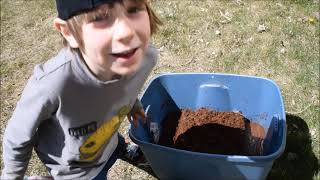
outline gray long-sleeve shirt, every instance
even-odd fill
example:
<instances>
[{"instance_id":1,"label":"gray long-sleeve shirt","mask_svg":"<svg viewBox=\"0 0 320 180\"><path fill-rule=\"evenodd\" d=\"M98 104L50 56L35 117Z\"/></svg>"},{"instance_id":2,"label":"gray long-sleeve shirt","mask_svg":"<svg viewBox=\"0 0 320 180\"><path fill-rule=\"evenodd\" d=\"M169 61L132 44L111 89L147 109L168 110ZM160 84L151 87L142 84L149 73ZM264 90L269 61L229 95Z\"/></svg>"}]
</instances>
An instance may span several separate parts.
<instances>
[{"instance_id":1,"label":"gray long-sleeve shirt","mask_svg":"<svg viewBox=\"0 0 320 180\"><path fill-rule=\"evenodd\" d=\"M41 160L54 178L63 179L89 179L96 176L102 169L115 149L118 141L116 133L120 124L133 105L139 92L155 64L157 57L157 52L154 47L149 46L140 69L133 75L114 80L103 82L99 80L90 72L80 56L76 53L73 53L66 49L62 49L57 56L43 64L36 66L33 74L29 80L25 88L13 114L6 128L3 141L3 158L4 166L1 178L6 179L22 178L27 168L33 147Z\"/></svg>"}]
</instances>

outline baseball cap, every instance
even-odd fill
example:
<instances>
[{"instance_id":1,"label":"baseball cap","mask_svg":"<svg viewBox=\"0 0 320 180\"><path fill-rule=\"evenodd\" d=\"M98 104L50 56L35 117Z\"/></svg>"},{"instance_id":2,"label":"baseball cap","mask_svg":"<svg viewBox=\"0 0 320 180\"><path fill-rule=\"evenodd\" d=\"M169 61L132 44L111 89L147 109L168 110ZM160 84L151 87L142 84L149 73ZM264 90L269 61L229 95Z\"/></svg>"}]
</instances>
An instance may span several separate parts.
<instances>
[{"instance_id":1,"label":"baseball cap","mask_svg":"<svg viewBox=\"0 0 320 180\"><path fill-rule=\"evenodd\" d=\"M56 5L58 13L58 17L64 20L66 20L79 13L86 10L90 10L96 7L105 3L113 3L121 0L56 0Z\"/></svg>"}]
</instances>

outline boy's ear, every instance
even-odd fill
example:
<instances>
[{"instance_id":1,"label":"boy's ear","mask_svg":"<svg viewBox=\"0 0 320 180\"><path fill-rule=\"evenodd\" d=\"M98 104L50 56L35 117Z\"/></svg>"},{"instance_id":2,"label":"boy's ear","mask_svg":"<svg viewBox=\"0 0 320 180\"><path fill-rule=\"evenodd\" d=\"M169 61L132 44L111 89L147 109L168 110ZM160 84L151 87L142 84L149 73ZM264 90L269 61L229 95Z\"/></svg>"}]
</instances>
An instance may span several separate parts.
<instances>
[{"instance_id":1,"label":"boy's ear","mask_svg":"<svg viewBox=\"0 0 320 180\"><path fill-rule=\"evenodd\" d=\"M56 29L56 30L60 32L64 38L68 41L69 45L73 48L79 48L79 44L78 43L71 32L68 26L67 27L67 22L59 18L56 18L54 21L54 26Z\"/></svg>"}]
</instances>

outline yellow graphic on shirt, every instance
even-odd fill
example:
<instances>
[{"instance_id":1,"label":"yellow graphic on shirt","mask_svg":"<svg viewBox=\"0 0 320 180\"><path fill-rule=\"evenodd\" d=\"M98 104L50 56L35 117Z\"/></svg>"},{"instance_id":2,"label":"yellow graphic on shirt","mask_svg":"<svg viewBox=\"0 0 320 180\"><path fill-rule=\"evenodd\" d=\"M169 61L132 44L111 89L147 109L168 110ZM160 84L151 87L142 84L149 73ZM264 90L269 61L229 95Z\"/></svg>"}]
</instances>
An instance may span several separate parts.
<instances>
[{"instance_id":1,"label":"yellow graphic on shirt","mask_svg":"<svg viewBox=\"0 0 320 180\"><path fill-rule=\"evenodd\" d=\"M129 112L130 111L130 107L128 106L124 106L119 110L118 114L114 116L99 128L81 145L79 150L80 152L80 159L82 160L91 161L95 159L100 153L103 149L104 145L108 143L113 134L117 131L120 126L121 123Z\"/></svg>"}]
</instances>

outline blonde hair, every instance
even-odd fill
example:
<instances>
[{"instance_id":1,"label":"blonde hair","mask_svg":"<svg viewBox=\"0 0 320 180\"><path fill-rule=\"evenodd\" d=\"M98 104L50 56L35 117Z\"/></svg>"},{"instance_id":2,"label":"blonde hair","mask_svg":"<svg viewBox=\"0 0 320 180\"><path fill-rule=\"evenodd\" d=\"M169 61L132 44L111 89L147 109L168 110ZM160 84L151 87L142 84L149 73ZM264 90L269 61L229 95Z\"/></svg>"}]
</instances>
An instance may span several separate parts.
<instances>
[{"instance_id":1,"label":"blonde hair","mask_svg":"<svg viewBox=\"0 0 320 180\"><path fill-rule=\"evenodd\" d=\"M84 44L83 44L81 27L85 21L86 22L87 22L96 17L99 13L91 10L90 11L84 12L78 15L76 15L67 20L67 25L70 31L78 43L80 49L84 48ZM139 4L143 3L146 7L146 10L149 16L151 35L153 35L158 29L160 24L161 25L163 24L162 23L160 19L159 19L151 8L149 4L149 0L130 0L133 1ZM67 40L63 37L63 45L72 49L72 50L76 50L73 48L71 48Z\"/></svg>"}]
</instances>

